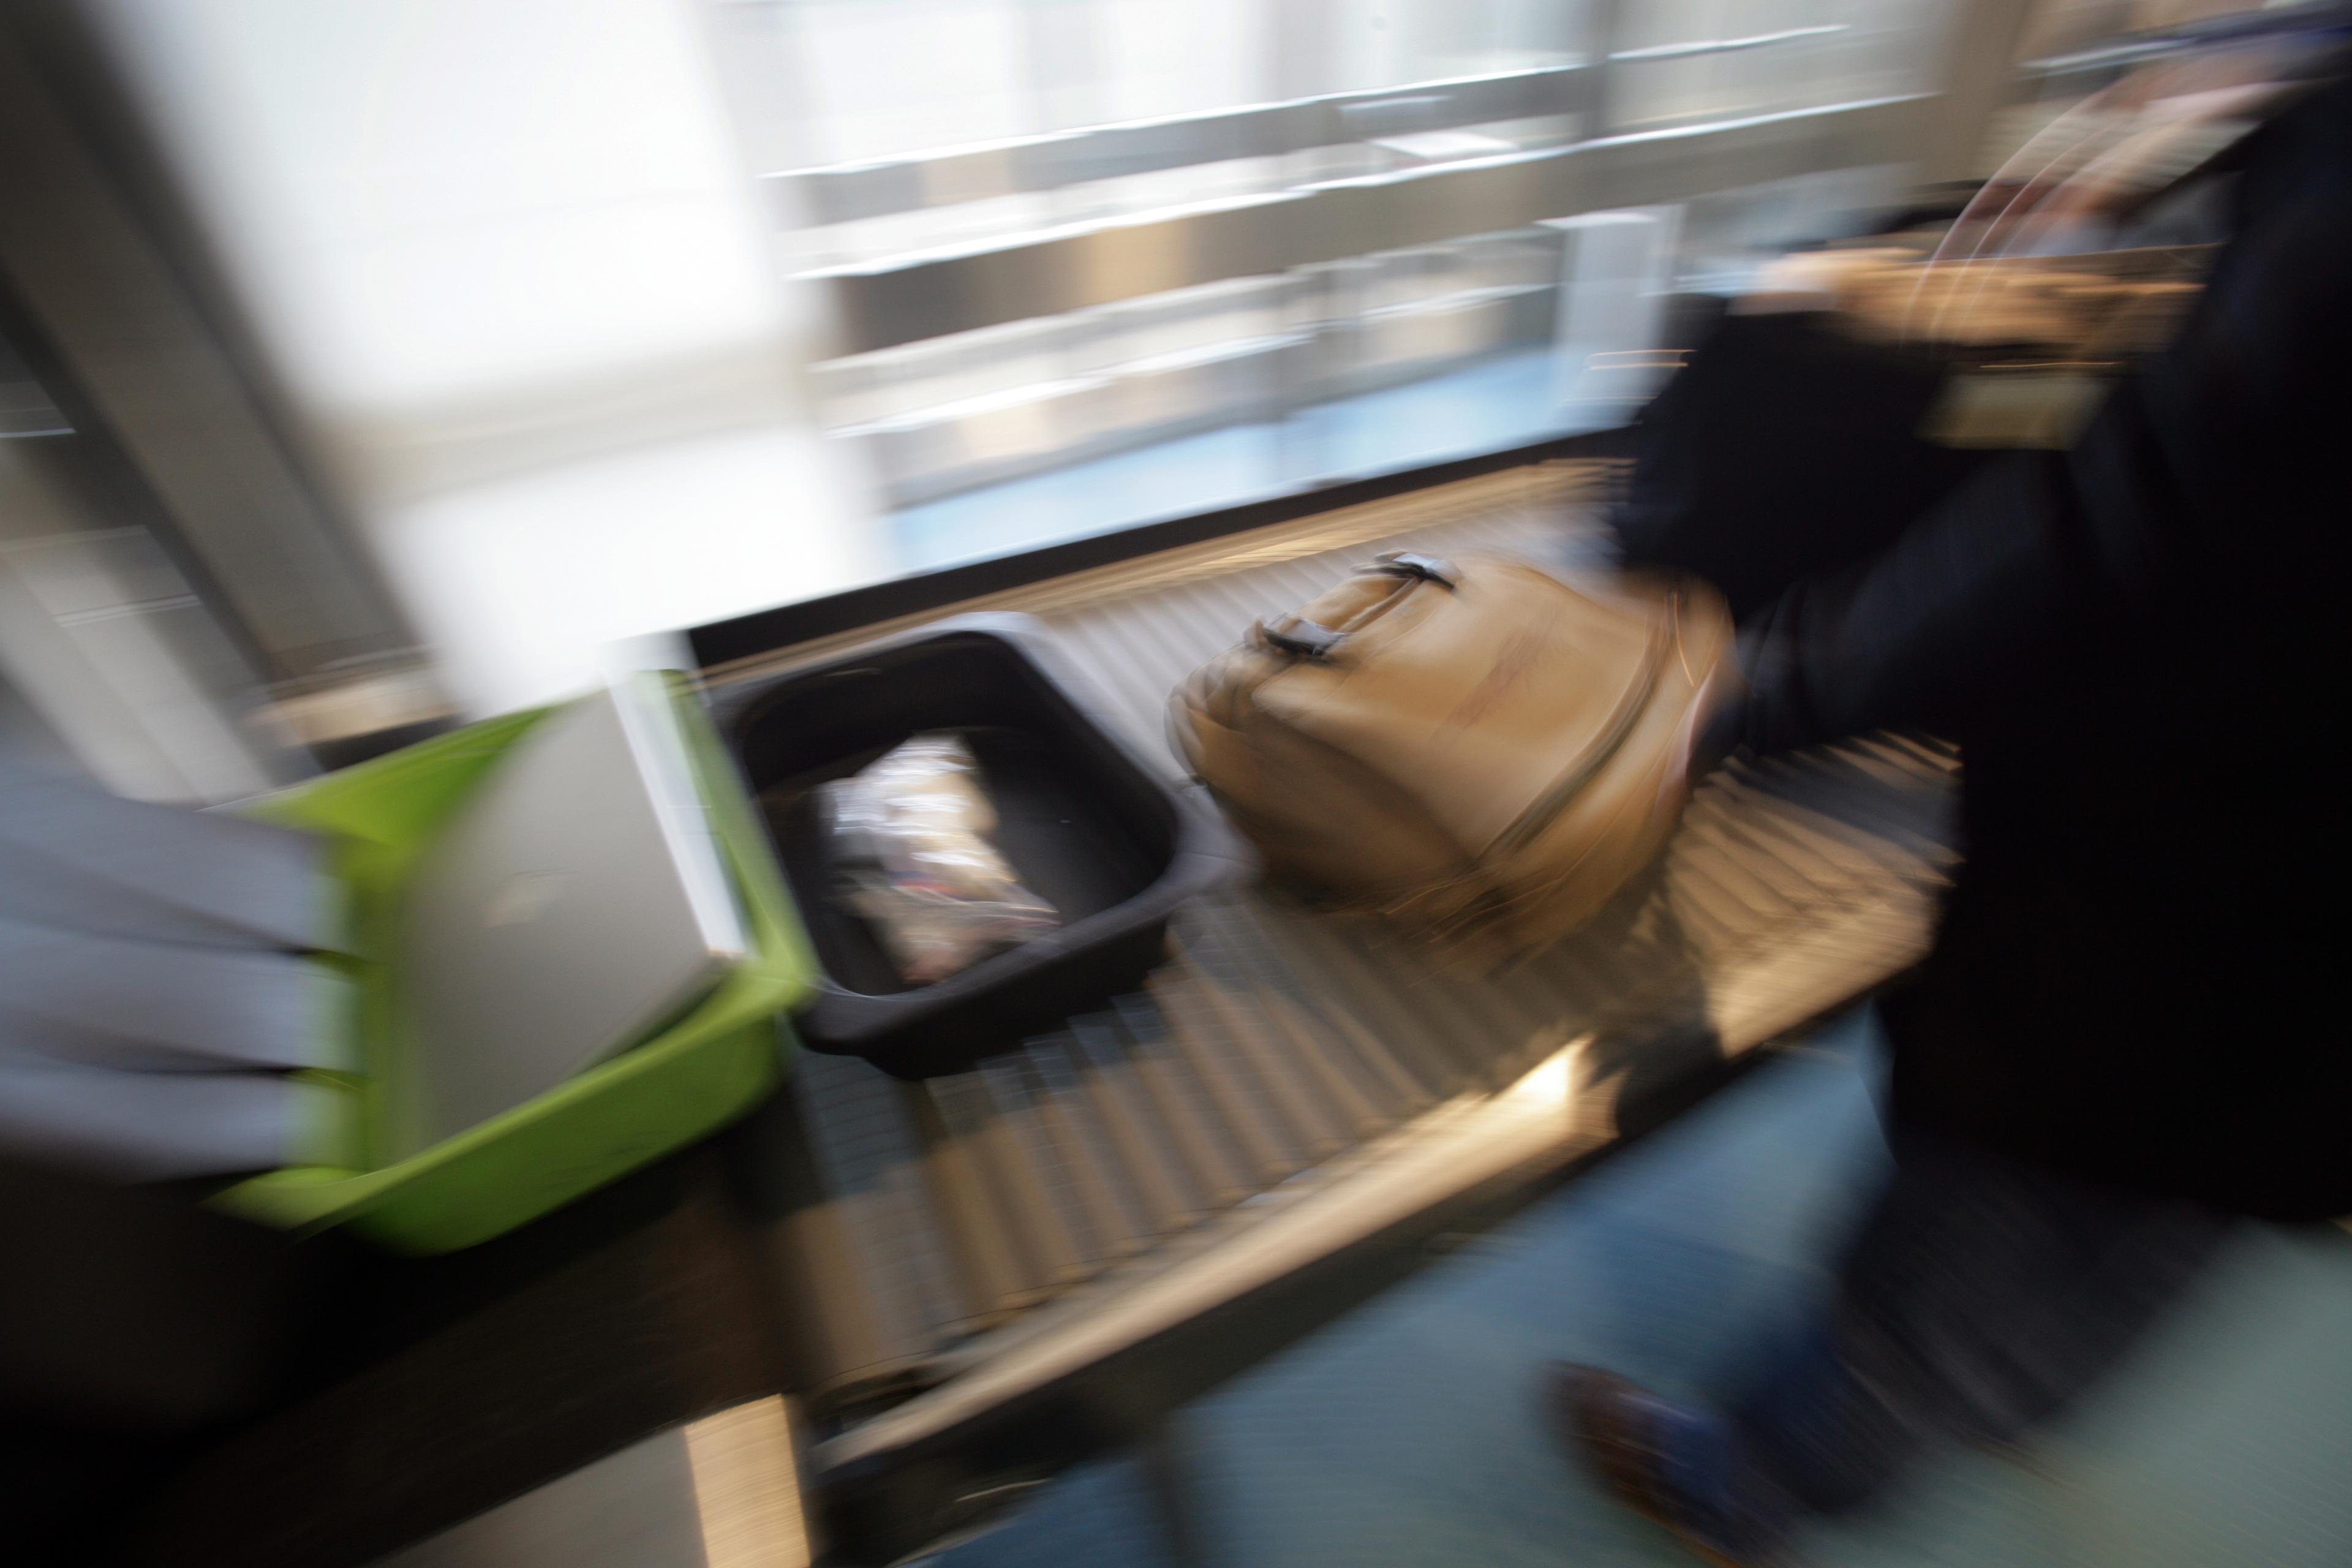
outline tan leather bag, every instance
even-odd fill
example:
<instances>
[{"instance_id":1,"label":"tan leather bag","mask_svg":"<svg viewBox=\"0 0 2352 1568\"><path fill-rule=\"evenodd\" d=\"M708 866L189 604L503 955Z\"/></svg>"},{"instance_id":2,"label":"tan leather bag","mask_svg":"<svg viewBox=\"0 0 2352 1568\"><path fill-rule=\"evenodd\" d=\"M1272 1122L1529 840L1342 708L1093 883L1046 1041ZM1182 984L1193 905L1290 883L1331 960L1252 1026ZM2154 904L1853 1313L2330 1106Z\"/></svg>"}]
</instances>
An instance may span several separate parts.
<instances>
[{"instance_id":1,"label":"tan leather bag","mask_svg":"<svg viewBox=\"0 0 2352 1568\"><path fill-rule=\"evenodd\" d=\"M1179 752L1262 852L1269 872L1320 902L1387 913L1445 941L1475 949L1522 949L1548 942L1585 921L1657 853L1681 804L1670 774L1676 741L1733 634L1728 614L1714 591L1697 584L1610 575L1575 587L1520 561L1468 555L1452 563L1394 553L1355 574L1296 613L1258 623L1243 644L1196 672L1171 698L1171 733Z\"/></svg>"}]
</instances>

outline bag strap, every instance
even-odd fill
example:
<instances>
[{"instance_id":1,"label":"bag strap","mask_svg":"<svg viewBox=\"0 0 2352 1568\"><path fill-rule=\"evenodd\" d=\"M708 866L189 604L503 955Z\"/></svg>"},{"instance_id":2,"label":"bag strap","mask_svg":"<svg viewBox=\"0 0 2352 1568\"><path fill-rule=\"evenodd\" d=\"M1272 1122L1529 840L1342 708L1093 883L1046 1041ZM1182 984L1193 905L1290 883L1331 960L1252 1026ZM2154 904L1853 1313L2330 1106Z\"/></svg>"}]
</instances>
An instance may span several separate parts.
<instances>
[{"instance_id":1,"label":"bag strap","mask_svg":"<svg viewBox=\"0 0 2352 1568\"><path fill-rule=\"evenodd\" d=\"M1263 650L1305 658L1327 658L1350 635L1292 615L1261 621L1252 628L1251 640ZM1391 575L1403 580L1433 582L1450 592L1458 590L1459 574L1448 561L1408 552L1384 552L1359 574Z\"/></svg>"}]
</instances>

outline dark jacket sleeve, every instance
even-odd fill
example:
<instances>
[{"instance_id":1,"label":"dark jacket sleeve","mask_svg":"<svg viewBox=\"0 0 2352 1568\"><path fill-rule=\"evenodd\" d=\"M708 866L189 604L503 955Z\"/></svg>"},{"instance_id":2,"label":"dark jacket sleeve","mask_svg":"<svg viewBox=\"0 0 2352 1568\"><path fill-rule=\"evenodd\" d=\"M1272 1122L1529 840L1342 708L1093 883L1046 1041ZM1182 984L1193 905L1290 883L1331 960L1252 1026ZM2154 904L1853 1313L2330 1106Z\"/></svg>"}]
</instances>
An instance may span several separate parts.
<instances>
[{"instance_id":1,"label":"dark jacket sleeve","mask_svg":"<svg viewBox=\"0 0 2352 1568\"><path fill-rule=\"evenodd\" d=\"M2248 587L2250 572L2307 584L2322 574L2333 584L2348 490L2339 455L2347 419L2347 292L2352 283L2352 98L2335 86L2263 132L2240 178L2239 225L2179 342L2144 374L2120 384L2072 452L2011 454L1991 463L1861 566L1797 585L1749 620L1740 651L1749 689L1719 736L1768 752L1885 726L1938 725L2031 679L2036 665L2066 638L2100 637L2174 605Z\"/></svg>"}]
</instances>

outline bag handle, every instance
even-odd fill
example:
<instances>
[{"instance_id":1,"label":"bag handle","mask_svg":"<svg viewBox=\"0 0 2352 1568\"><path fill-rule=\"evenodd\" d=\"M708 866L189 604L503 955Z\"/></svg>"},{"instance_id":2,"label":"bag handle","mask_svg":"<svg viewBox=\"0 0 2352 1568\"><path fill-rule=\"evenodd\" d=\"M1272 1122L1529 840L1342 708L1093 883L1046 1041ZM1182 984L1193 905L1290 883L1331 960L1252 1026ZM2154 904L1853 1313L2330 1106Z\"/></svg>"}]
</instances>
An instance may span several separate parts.
<instances>
[{"instance_id":1,"label":"bag handle","mask_svg":"<svg viewBox=\"0 0 2352 1568\"><path fill-rule=\"evenodd\" d=\"M1292 615L1271 621L1261 621L1253 627L1253 639L1265 650L1307 658L1324 658L1333 652L1350 635ZM1450 592L1458 590L1458 574L1450 562L1405 551L1381 553L1363 573L1436 584Z\"/></svg>"}]
</instances>

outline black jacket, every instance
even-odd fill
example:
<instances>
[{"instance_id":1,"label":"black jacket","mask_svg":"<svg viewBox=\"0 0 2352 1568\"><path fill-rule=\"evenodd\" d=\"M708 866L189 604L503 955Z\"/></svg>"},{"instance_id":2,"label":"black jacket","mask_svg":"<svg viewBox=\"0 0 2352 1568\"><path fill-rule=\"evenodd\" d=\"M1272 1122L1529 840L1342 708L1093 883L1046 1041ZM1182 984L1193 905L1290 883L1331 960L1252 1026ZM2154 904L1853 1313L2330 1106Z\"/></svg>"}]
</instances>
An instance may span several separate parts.
<instances>
[{"instance_id":1,"label":"black jacket","mask_svg":"<svg viewBox=\"0 0 2352 1568\"><path fill-rule=\"evenodd\" d=\"M1961 742L1967 860L1931 958L1886 1004L1896 1114L2081 1174L2282 1218L2352 1213L2352 1041L2328 1005L2339 973L2344 819L2338 771L2323 758L2340 724L2349 601L2341 541L2352 520L2352 87L2318 89L2249 140L2237 182L2235 233L2175 348L2116 391L2071 452L2007 454L1979 466L1873 553L1766 597L1746 621L1742 647L1751 691L1728 725L1739 742L1766 752L1883 726L1927 725Z\"/></svg>"}]
</instances>

